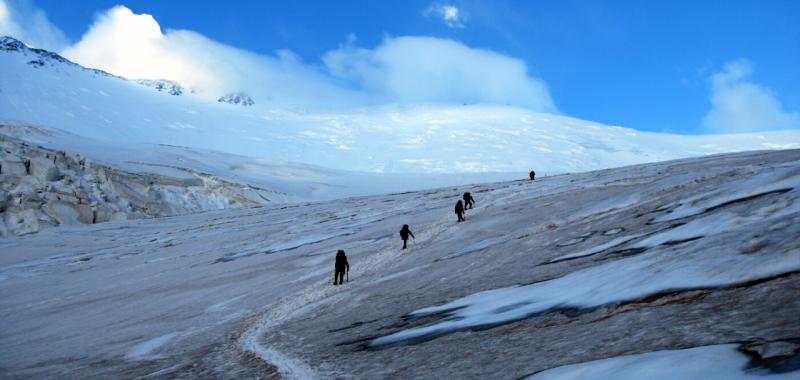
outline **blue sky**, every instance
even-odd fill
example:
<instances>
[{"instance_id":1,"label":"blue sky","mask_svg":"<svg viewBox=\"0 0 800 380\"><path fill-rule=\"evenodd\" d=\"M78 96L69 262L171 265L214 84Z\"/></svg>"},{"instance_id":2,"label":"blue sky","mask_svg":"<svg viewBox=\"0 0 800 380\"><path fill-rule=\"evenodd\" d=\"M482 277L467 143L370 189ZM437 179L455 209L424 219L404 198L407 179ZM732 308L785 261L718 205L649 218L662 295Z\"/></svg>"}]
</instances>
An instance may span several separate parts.
<instances>
[{"instance_id":1,"label":"blue sky","mask_svg":"<svg viewBox=\"0 0 800 380\"><path fill-rule=\"evenodd\" d=\"M40 0L8 3L13 7L44 10L50 22L62 31L68 44L78 42L100 14L120 3L137 14L151 14L162 29L186 29L229 46L271 56L281 49L289 50L310 66L325 66L323 56L355 39L358 48L374 49L388 37L423 36L456 41L470 48L481 48L523 61L529 75L543 81L558 112L575 117L644 130L684 133L736 132L750 128L714 129L712 119L735 124L738 119L769 120L782 127L799 127L797 118L800 102L800 1L643 1L457 1L441 2L419 1L293 1L289 2L105 1L77 1ZM763 104L767 111L744 111L751 104ZM444 18L443 6L458 10L454 17Z\"/></svg>"}]
</instances>

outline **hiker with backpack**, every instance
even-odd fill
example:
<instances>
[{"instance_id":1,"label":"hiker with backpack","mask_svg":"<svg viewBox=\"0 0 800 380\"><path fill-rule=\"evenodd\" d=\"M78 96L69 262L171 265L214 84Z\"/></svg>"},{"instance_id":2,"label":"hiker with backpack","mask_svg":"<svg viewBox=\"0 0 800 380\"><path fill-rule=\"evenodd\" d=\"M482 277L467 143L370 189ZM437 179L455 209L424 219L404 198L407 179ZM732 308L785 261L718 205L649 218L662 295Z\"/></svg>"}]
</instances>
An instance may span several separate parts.
<instances>
[{"instance_id":1,"label":"hiker with backpack","mask_svg":"<svg viewBox=\"0 0 800 380\"><path fill-rule=\"evenodd\" d=\"M530 179L532 182L535 178L535 174L536 175L535 171L531 170L529 174Z\"/></svg>"},{"instance_id":2,"label":"hiker with backpack","mask_svg":"<svg viewBox=\"0 0 800 380\"><path fill-rule=\"evenodd\" d=\"M464 209L462 201L459 199L456 204L455 207L455 212L458 217L458 222L460 222L465 221L464 216Z\"/></svg>"},{"instance_id":3,"label":"hiker with backpack","mask_svg":"<svg viewBox=\"0 0 800 380\"><path fill-rule=\"evenodd\" d=\"M409 234L412 238L416 239L415 238L413 234L410 230L408 225L404 224L400 231L400 235L403 241L403 246L402 250L407 248L407 241L409 237Z\"/></svg>"},{"instance_id":4,"label":"hiker with backpack","mask_svg":"<svg viewBox=\"0 0 800 380\"><path fill-rule=\"evenodd\" d=\"M335 264L334 285L338 285L343 284L345 274L349 272L349 264L346 257L344 250L338 250L336 255ZM338 277L338 283L336 282Z\"/></svg>"},{"instance_id":5,"label":"hiker with backpack","mask_svg":"<svg viewBox=\"0 0 800 380\"><path fill-rule=\"evenodd\" d=\"M473 208L474 200L475 199L471 196L470 192L466 192L463 194L464 206L465 210Z\"/></svg>"}]
</instances>

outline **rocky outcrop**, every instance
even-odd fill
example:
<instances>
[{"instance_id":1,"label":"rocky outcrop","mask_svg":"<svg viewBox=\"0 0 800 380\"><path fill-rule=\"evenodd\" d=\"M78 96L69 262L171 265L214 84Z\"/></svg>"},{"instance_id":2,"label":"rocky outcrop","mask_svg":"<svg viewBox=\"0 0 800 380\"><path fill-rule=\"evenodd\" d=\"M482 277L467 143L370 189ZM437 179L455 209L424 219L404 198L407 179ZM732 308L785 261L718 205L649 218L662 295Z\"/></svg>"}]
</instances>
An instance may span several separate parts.
<instances>
[{"instance_id":1,"label":"rocky outcrop","mask_svg":"<svg viewBox=\"0 0 800 380\"><path fill-rule=\"evenodd\" d=\"M0 38L0 51L19 53L27 57L34 58L26 63L32 66L38 68L63 64L74 66L82 69L97 75L120 78L118 79L125 79L118 76L110 74L102 70L85 68L55 53L42 49L33 48L29 47L20 41L12 37L4 36Z\"/></svg>"},{"instance_id":2,"label":"rocky outcrop","mask_svg":"<svg viewBox=\"0 0 800 380\"><path fill-rule=\"evenodd\" d=\"M223 96L218 99L218 102L225 103L240 105L245 106L251 106L255 104L252 98L248 95L244 93L240 92L236 92L234 93L230 93Z\"/></svg>"},{"instance_id":3,"label":"rocky outcrop","mask_svg":"<svg viewBox=\"0 0 800 380\"><path fill-rule=\"evenodd\" d=\"M144 86L152 88L160 92L165 92L171 95L178 96L182 95L185 92L182 86L176 82L169 80L162 79L158 80L141 79L135 81Z\"/></svg>"},{"instance_id":4,"label":"rocky outcrop","mask_svg":"<svg viewBox=\"0 0 800 380\"><path fill-rule=\"evenodd\" d=\"M169 168L174 176L142 172L131 172L100 164L78 154L41 147L4 135L0 134L0 236L22 235L37 232L45 228L63 225L90 224L116 220L168 216L208 210L241 207L264 204L283 194L266 189L225 180L216 176L183 168Z\"/></svg>"}]
</instances>

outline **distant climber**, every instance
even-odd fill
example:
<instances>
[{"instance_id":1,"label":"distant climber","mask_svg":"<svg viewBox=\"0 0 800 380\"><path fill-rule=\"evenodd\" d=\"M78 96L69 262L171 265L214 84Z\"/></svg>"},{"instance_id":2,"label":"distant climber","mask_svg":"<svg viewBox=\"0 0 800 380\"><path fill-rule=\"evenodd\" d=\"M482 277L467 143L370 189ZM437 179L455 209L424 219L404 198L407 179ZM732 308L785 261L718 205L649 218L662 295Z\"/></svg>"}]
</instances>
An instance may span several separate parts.
<instances>
[{"instance_id":1,"label":"distant climber","mask_svg":"<svg viewBox=\"0 0 800 380\"><path fill-rule=\"evenodd\" d=\"M344 250L338 250L336 255L335 266L334 285L343 284L344 277L347 272L349 272L349 264L346 257ZM336 282L338 277L338 283Z\"/></svg>"},{"instance_id":2,"label":"distant climber","mask_svg":"<svg viewBox=\"0 0 800 380\"><path fill-rule=\"evenodd\" d=\"M535 175L536 175L535 171L531 170L529 174L530 180L534 181L533 180L535 179Z\"/></svg>"},{"instance_id":3,"label":"distant climber","mask_svg":"<svg viewBox=\"0 0 800 380\"><path fill-rule=\"evenodd\" d=\"M474 202L474 198L471 196L470 192L466 192L463 194L464 206L465 210L472 209L473 207Z\"/></svg>"},{"instance_id":4,"label":"distant climber","mask_svg":"<svg viewBox=\"0 0 800 380\"><path fill-rule=\"evenodd\" d=\"M455 206L455 212L458 217L458 222L460 222L465 221L464 216L464 209L463 204L461 200L458 200L458 201Z\"/></svg>"},{"instance_id":5,"label":"distant climber","mask_svg":"<svg viewBox=\"0 0 800 380\"><path fill-rule=\"evenodd\" d=\"M403 246L402 250L407 248L407 241L409 237L409 234L412 238L416 239L415 238L413 234L410 230L408 225L404 224L400 231L400 235L403 241Z\"/></svg>"}]
</instances>

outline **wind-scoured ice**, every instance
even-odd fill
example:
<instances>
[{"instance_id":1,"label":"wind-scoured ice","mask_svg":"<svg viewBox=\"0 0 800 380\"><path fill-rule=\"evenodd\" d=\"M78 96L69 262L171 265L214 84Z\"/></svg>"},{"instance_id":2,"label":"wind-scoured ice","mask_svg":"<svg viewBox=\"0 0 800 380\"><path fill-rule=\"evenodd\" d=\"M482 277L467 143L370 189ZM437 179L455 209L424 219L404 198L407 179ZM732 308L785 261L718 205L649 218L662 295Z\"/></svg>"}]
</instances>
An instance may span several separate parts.
<instances>
[{"instance_id":1,"label":"wind-scoured ice","mask_svg":"<svg viewBox=\"0 0 800 380\"><path fill-rule=\"evenodd\" d=\"M789 191L800 186L800 170L783 168L772 172L762 173L743 181L733 181L722 188L712 192L699 195L682 201L678 204L668 213L655 218L653 222L665 222L684 218L708 211L726 204L737 201L779 192Z\"/></svg>"},{"instance_id":2,"label":"wind-scoured ice","mask_svg":"<svg viewBox=\"0 0 800 380\"><path fill-rule=\"evenodd\" d=\"M125 359L130 360L150 360L159 358L161 357L152 353L158 349L158 348L166 344L176 336L176 333L171 333L142 342L132 347L129 352L125 355Z\"/></svg>"},{"instance_id":3,"label":"wind-scoured ice","mask_svg":"<svg viewBox=\"0 0 800 380\"><path fill-rule=\"evenodd\" d=\"M574 272L562 277L529 285L508 287L477 293L437 306L423 308L409 314L413 318L442 314L442 318L427 325L408 329L374 339L371 343L373 347L427 340L450 332L494 326L525 318L538 313L562 309L590 309L598 306L629 301L669 291L722 287L770 277L800 270L800 249L787 252L764 250L750 256L731 249L714 250L714 243L703 244L711 239L741 239L752 225L759 225L784 216L800 212L800 204L794 201L797 197L796 191L786 195L793 200L784 207L768 205L741 215L721 209L700 216L685 224L663 230L629 246L643 253ZM791 189L800 184L792 168L783 168L766 177L758 177L762 189ZM624 237L601 246L566 256L577 257L598 252L634 238ZM741 193L740 197L749 197L751 193ZM736 200L729 197L726 203ZM564 260L564 255L555 260Z\"/></svg>"},{"instance_id":4,"label":"wind-scoured ice","mask_svg":"<svg viewBox=\"0 0 800 380\"><path fill-rule=\"evenodd\" d=\"M451 259L473 253L478 252L499 242L505 238L503 237L498 237L494 238L490 238L479 240L473 243L468 244L452 253L444 256L436 261Z\"/></svg>"},{"instance_id":5,"label":"wind-scoured ice","mask_svg":"<svg viewBox=\"0 0 800 380\"><path fill-rule=\"evenodd\" d=\"M618 246L642 236L640 233L635 235L628 235L619 237L611 240L606 243L581 251L568 254L560 256L550 261L551 263L566 260L573 259L581 257L590 256L599 253L611 248Z\"/></svg>"}]
</instances>

